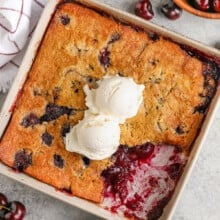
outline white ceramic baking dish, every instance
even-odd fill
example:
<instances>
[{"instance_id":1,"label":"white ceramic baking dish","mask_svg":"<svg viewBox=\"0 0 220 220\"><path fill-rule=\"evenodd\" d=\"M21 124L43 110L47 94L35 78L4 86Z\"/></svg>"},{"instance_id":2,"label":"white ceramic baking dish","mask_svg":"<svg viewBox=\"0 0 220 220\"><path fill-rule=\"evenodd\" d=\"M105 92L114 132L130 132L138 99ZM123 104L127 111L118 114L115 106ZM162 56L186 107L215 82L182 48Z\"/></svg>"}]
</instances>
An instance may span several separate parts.
<instances>
[{"instance_id":1,"label":"white ceramic baking dish","mask_svg":"<svg viewBox=\"0 0 220 220\"><path fill-rule=\"evenodd\" d=\"M0 114L0 138L3 135L11 116L14 103L19 95L35 56L39 45L49 22L59 0L50 0L44 10L40 19L37 27L27 50L17 75L5 101ZM207 46L169 31L128 13L118 10L94 0L76 0L88 6L105 12L124 22L136 25L169 38L176 42L190 47L200 51L205 54L211 57L215 57L220 63L220 51ZM22 173L15 173L8 167L0 163L0 172L5 175L13 179L49 195L84 210L106 219L121 219L121 218L105 210L99 206L91 202L72 196L68 196L52 187ZM166 207L162 216L161 219L170 219L174 211L178 201L181 195L195 163L215 115L219 103L220 89L218 86L217 92L211 103L207 116L206 116L200 132L194 144L186 166L184 172L179 181L172 198Z\"/></svg>"}]
</instances>

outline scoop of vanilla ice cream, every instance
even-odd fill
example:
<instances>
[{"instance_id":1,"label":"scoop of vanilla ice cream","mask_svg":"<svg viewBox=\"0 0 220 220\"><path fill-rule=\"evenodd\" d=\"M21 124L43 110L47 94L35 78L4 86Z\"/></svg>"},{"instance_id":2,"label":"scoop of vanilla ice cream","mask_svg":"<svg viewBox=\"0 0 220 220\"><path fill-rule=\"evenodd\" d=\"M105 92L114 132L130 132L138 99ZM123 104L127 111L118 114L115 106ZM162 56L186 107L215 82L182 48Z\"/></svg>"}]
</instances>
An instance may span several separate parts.
<instances>
[{"instance_id":1,"label":"scoop of vanilla ice cream","mask_svg":"<svg viewBox=\"0 0 220 220\"><path fill-rule=\"evenodd\" d=\"M73 127L70 132L66 134L65 145L66 143L66 150L84 155L89 158L95 160L101 160L106 158L112 155L117 149L119 145L120 135L120 128L118 122L109 118L109 117L102 115L96 115L86 114L86 117Z\"/></svg>"},{"instance_id":2,"label":"scoop of vanilla ice cream","mask_svg":"<svg viewBox=\"0 0 220 220\"><path fill-rule=\"evenodd\" d=\"M93 160L101 160L110 157L117 149L120 143L120 123L124 123L126 119L136 115L143 99L143 95L144 85L137 85L132 78L116 76L107 76L98 82L98 88L90 90L87 84L84 88L86 95L86 104L89 109L85 112L84 119L72 128L70 132L66 134L65 142L66 150L84 155Z\"/></svg>"},{"instance_id":3,"label":"scoop of vanilla ice cream","mask_svg":"<svg viewBox=\"0 0 220 220\"><path fill-rule=\"evenodd\" d=\"M117 119L120 123L124 123L127 118L130 118L136 115L141 104L143 100L143 95L144 85L140 85L136 84L132 78L127 77L123 77L116 75L118 76L108 76L103 78L102 80L98 81L98 88L90 90L88 86L84 86L84 90L86 94L86 104L89 108L89 110L94 114L104 114L112 117Z\"/></svg>"}]
</instances>

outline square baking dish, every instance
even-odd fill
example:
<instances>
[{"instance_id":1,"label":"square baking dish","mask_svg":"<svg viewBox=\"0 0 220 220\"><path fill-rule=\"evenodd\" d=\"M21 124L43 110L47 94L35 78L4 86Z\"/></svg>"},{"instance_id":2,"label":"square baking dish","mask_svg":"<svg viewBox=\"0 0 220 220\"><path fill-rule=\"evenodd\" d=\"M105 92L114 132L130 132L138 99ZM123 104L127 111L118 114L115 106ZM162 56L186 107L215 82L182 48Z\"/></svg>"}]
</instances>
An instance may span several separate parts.
<instances>
[{"instance_id":1,"label":"square baking dish","mask_svg":"<svg viewBox=\"0 0 220 220\"><path fill-rule=\"evenodd\" d=\"M11 116L16 99L18 98L28 74L48 24L55 10L59 0L50 0L44 10L40 19L37 27L27 50L24 58L17 75L5 101L0 114L0 137L3 135ZM133 15L126 13L105 5L93 0L78 0L75 1L97 10L102 11L125 23L131 24L145 29L153 33L156 33L182 45L185 45L200 52L213 59L220 64L220 51L217 50L204 45L198 42L191 40L141 19ZM105 210L94 203L75 197L68 196L52 187L22 173L15 173L8 167L0 163L0 172L5 175L15 180L25 184L44 193L68 203L72 205L106 219L120 219L122 218ZM169 219L171 218L181 194L188 179L198 156L207 134L215 115L219 101L220 90L218 85L217 91L212 101L202 126L201 130L194 143L189 157L183 173L179 181L171 200L166 207L162 216L161 219Z\"/></svg>"}]
</instances>

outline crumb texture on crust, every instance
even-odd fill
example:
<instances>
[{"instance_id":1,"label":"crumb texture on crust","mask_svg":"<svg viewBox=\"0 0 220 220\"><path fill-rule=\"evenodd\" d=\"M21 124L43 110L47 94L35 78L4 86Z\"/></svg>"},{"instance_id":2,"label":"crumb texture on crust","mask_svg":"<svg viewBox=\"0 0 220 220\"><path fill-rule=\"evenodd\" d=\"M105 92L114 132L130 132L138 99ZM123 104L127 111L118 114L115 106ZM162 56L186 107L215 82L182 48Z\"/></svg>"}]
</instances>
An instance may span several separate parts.
<instances>
[{"instance_id":1,"label":"crumb texture on crust","mask_svg":"<svg viewBox=\"0 0 220 220\"><path fill-rule=\"evenodd\" d=\"M195 137L204 116L203 112L198 110L207 103L207 97L211 97L214 93L209 91L215 87L214 77L204 77L204 70L205 64L196 58L190 56L176 44L160 37L153 37L128 25L123 25L113 19L74 3L67 3L59 6L52 18L39 49L20 97L17 103L11 120L0 144L0 158L4 163L58 188L70 190L75 195L97 202L101 202L104 188L101 172L111 164L111 160L91 161L78 154L67 152L64 145L64 138L69 129L82 119L86 109L83 87L87 83L91 89L97 87L97 80L108 74L112 75L119 74L123 76L132 77L136 83L145 84L144 101L136 116L127 120L121 127L121 144L131 146L142 144L148 141L176 145L188 152L189 148Z\"/></svg>"}]
</instances>

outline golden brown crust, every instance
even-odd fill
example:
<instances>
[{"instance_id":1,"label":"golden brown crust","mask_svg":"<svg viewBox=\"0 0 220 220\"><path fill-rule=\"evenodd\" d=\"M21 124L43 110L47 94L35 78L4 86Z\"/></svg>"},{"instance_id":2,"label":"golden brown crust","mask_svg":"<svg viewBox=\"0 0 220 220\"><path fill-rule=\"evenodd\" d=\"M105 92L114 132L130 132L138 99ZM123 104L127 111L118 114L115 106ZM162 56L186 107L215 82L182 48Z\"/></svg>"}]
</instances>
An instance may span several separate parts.
<instances>
[{"instance_id":1,"label":"golden brown crust","mask_svg":"<svg viewBox=\"0 0 220 220\"><path fill-rule=\"evenodd\" d=\"M24 158L26 154L31 155L32 160L27 167L21 167L20 169L40 180L61 189L71 190L73 194L97 202L101 202L104 184L100 174L111 162L107 159L102 161L90 161L90 165L84 164L82 156L65 150L64 141L61 131L67 126L73 126L82 118L86 108L83 87L87 82L91 88L96 86L95 80L101 78L106 74L118 74L131 77L138 83L145 85L144 102L136 116L126 121L121 127L121 144L132 146L148 141L172 144L178 146L187 152L196 135L204 114L195 111L195 107L201 105L204 100L200 94L204 94L203 63L197 59L191 57L176 44L162 38L153 41L146 33L135 31L132 27L123 25L112 19L76 4L67 3L60 6L56 11L42 42L38 53L30 72L29 76L5 134L0 143L0 159L9 166L17 166L15 158L19 151ZM52 103L56 106L68 107L68 114L64 113L53 119L45 118L47 105ZM25 124L24 118L32 112L39 121L35 124L30 126ZM44 143L42 137L44 133L49 133L51 143ZM67 17L67 25L61 22ZM106 56L101 63L101 55Z\"/></svg>"}]
</instances>

